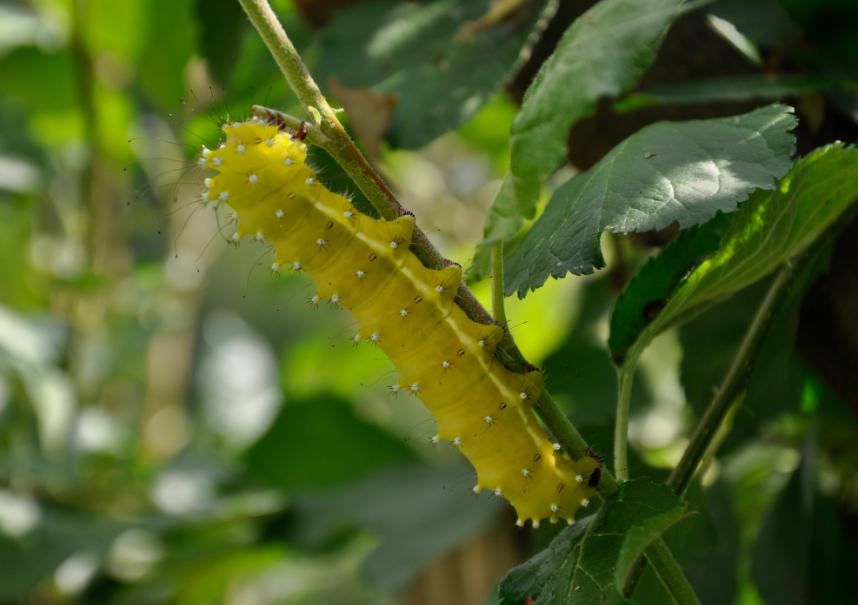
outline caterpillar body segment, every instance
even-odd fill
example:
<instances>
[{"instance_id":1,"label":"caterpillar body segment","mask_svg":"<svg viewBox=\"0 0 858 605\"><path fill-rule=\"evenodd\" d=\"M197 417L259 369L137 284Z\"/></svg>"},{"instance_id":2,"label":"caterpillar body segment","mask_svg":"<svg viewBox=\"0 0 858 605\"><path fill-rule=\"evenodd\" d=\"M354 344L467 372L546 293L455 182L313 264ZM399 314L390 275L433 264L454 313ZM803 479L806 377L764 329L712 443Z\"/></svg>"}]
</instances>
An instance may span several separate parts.
<instances>
[{"instance_id":1,"label":"caterpillar body segment","mask_svg":"<svg viewBox=\"0 0 858 605\"><path fill-rule=\"evenodd\" d=\"M468 458L477 472L475 491L485 488L508 499L516 510L520 524L529 519L536 526L543 518L573 520L577 509L596 492L585 480L598 471L599 462L588 455L575 462L553 445L531 409L542 392L542 374L535 370L522 375L508 370L493 353L504 332L498 325L474 323L453 300L462 276L460 267L452 265L441 270L426 268L409 249L415 220L409 214L392 221L377 220L357 211L347 199L324 188L306 162L306 146L272 125L255 120L225 125L226 139L220 149L203 151L200 164L215 171L204 197L209 203L228 203L239 221L237 234L269 243L276 255L274 266L306 271L317 287L316 301L329 299L351 312L360 324L359 338L379 346L398 368L401 378L393 390L415 394L430 409L438 424L437 440L448 440Z\"/></svg>"}]
</instances>

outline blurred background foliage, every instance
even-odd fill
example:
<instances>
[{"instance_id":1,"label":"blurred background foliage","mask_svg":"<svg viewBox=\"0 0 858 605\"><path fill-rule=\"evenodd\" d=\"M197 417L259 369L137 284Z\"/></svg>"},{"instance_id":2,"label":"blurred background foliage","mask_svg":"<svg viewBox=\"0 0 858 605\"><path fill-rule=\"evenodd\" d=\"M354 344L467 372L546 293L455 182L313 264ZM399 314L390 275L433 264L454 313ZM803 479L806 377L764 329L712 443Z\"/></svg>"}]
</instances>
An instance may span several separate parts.
<instances>
[{"instance_id":1,"label":"blurred background foliage","mask_svg":"<svg viewBox=\"0 0 858 605\"><path fill-rule=\"evenodd\" d=\"M471 494L472 472L453 451L428 446L434 423L415 399L391 396L392 367L377 351L350 343L354 327L343 313L311 307L306 279L268 274L269 259L254 246L228 247L224 220L197 204L203 176L193 165L200 143L215 144L222 119L247 116L253 102L298 112L274 63L234 2L191 0L34 0L0 5L0 603L408 603L483 604L500 575L551 539L553 528L519 533L505 504ZM670 532L669 541L707 604L837 602L855 576L858 447L856 443L856 252L854 227L834 251L829 274L796 300L784 310L731 433L693 498L696 514ZM434 241L451 257L467 265L508 161L508 133L521 93L562 32L592 2L530 2L496 20L491 11L503 2L279 1L273 5L327 92L345 107L350 125ZM639 89L574 126L568 155L573 166L584 169L629 133L656 119L724 115L778 97L799 107L801 152L836 138L854 141L858 116L858 16L850 0L727 0L680 20ZM523 301L508 301L513 335L531 361L545 368L551 388L589 441L609 452L616 375L605 348L607 314L618 291L646 256L672 236L662 233L610 240L610 269L602 275L551 282ZM645 356L632 426L633 472L661 476L679 457L688 429L722 375L763 291L758 284L655 343ZM357 194L331 160L316 152L314 163L331 189ZM662 602L656 583L646 576L639 592L643 602ZM486 284L473 285L486 300Z\"/></svg>"}]
</instances>

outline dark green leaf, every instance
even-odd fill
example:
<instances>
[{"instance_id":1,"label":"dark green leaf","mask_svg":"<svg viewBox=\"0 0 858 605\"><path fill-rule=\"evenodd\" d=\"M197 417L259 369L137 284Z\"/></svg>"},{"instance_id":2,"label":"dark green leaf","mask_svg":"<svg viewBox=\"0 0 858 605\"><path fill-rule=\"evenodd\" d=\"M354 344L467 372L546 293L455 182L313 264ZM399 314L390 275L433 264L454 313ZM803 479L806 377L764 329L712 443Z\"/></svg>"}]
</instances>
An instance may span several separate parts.
<instances>
[{"instance_id":1,"label":"dark green leaf","mask_svg":"<svg viewBox=\"0 0 858 605\"><path fill-rule=\"evenodd\" d=\"M556 169L566 155L566 141L571 124L593 112L597 100L602 97L618 95L636 83L654 59L668 27L679 12L680 0L603 0L577 19L562 37L555 52L543 66L527 92L512 131L512 171L518 204L532 212L537 198L542 179Z\"/></svg>"},{"instance_id":2,"label":"dark green leaf","mask_svg":"<svg viewBox=\"0 0 858 605\"><path fill-rule=\"evenodd\" d=\"M130 65L136 64L139 59L140 44L146 28L140 26L149 20L150 3L145 0L131 0L120 2L109 0L90 0L78 8L82 14L84 21L81 28L81 33L87 44L89 52L95 57L108 53Z\"/></svg>"},{"instance_id":3,"label":"dark green leaf","mask_svg":"<svg viewBox=\"0 0 858 605\"><path fill-rule=\"evenodd\" d=\"M196 24L193 19L191 0L152 0L150 11L150 22L138 70L139 84L151 103L155 104L160 111L167 112L173 111L180 106L182 100L188 93L185 82L186 66L194 51L194 42L196 35Z\"/></svg>"},{"instance_id":4,"label":"dark green leaf","mask_svg":"<svg viewBox=\"0 0 858 605\"><path fill-rule=\"evenodd\" d=\"M815 493L815 476L812 462L806 457L798 467L766 516L752 549L751 572L753 580L766 603L776 603L780 605L799 605L809 602L809 547L813 526L813 504Z\"/></svg>"},{"instance_id":5,"label":"dark green leaf","mask_svg":"<svg viewBox=\"0 0 858 605\"><path fill-rule=\"evenodd\" d=\"M80 136L82 132L82 120L77 95L74 65L70 53L64 50L49 52L31 47L21 47L0 58L0 88L5 98L13 100L18 106L28 111L30 128L36 138L50 146L60 142L65 143Z\"/></svg>"},{"instance_id":6,"label":"dark green leaf","mask_svg":"<svg viewBox=\"0 0 858 605\"><path fill-rule=\"evenodd\" d=\"M266 434L246 452L245 459L250 473L265 482L283 489L303 489L328 485L364 474L381 466L413 459L415 455L400 439L357 417L347 403L333 396L320 396L308 401L296 402L290 401L283 409Z\"/></svg>"},{"instance_id":7,"label":"dark green leaf","mask_svg":"<svg viewBox=\"0 0 858 605\"><path fill-rule=\"evenodd\" d=\"M380 546L364 563L364 574L374 587L385 590L402 590L424 566L439 556L451 550L478 532L485 531L496 522L497 514L504 505L499 499L486 495L475 496L470 489L473 474L470 469L461 466L445 469L434 469L416 466L406 466L387 470L341 488L316 495L299 497L296 503L299 527L298 540L311 544L326 540L339 529L356 525L373 532L380 539Z\"/></svg>"},{"instance_id":8,"label":"dark green leaf","mask_svg":"<svg viewBox=\"0 0 858 605\"><path fill-rule=\"evenodd\" d=\"M615 360L620 360L652 318L665 306L669 297L682 279L708 255L717 249L719 243L730 222L730 215L720 214L704 225L684 231L658 255L649 261L628 284L618 298L611 316L609 346Z\"/></svg>"},{"instance_id":9,"label":"dark green leaf","mask_svg":"<svg viewBox=\"0 0 858 605\"><path fill-rule=\"evenodd\" d=\"M761 45L769 47L788 47L801 41L801 32L795 23L791 20L784 7L784 2L777 0L720 0L705 7L706 12L714 15L731 23L742 33ZM818 0L808 0L813 3Z\"/></svg>"},{"instance_id":10,"label":"dark green leaf","mask_svg":"<svg viewBox=\"0 0 858 605\"><path fill-rule=\"evenodd\" d=\"M449 0L421 4L388 1L368 2L340 12L319 37L323 53L313 72L324 87L334 77L347 87L371 86L376 92L397 95L398 101L389 136L396 146L410 148L422 146L444 132L455 129L473 115L503 83L514 70L523 46L531 33L546 2L542 0L530 8L526 18L505 20L470 33L467 27L489 11L490 4L487 0L464 2Z\"/></svg>"},{"instance_id":11,"label":"dark green leaf","mask_svg":"<svg viewBox=\"0 0 858 605\"><path fill-rule=\"evenodd\" d=\"M625 603L617 589L635 558L668 528L681 519L685 512L685 507L667 486L642 479L626 482L604 505L598 515L586 518L561 532L549 547L525 563L513 569L501 583L499 604L504 605L520 605L530 596L536 603L555 604Z\"/></svg>"},{"instance_id":12,"label":"dark green leaf","mask_svg":"<svg viewBox=\"0 0 858 605\"><path fill-rule=\"evenodd\" d=\"M739 210L723 238L719 249L690 272L667 300L666 305L641 332L623 337L622 343L634 342L625 357L636 357L656 335L668 327L689 319L714 302L722 300L760 279L804 250L858 198L858 148L834 144L815 151L798 162L775 191L758 191ZM614 350L615 357L623 351Z\"/></svg>"},{"instance_id":13,"label":"dark green leaf","mask_svg":"<svg viewBox=\"0 0 858 605\"><path fill-rule=\"evenodd\" d=\"M29 594L42 581L49 577L60 564L73 554L83 552L99 559L104 555L114 538L128 526L102 518L50 508L42 509L40 522L29 532L19 537L12 537L0 532L0 584L0 598L11 601Z\"/></svg>"},{"instance_id":14,"label":"dark green leaf","mask_svg":"<svg viewBox=\"0 0 858 605\"><path fill-rule=\"evenodd\" d=\"M754 74L748 75L723 77L648 88L632 94L615 104L615 109L620 112L633 110L641 107L658 103L675 105L714 102L736 102L752 100L775 100L837 89L840 82L831 78L808 75L791 75L771 76L767 74Z\"/></svg>"},{"instance_id":15,"label":"dark green leaf","mask_svg":"<svg viewBox=\"0 0 858 605\"><path fill-rule=\"evenodd\" d=\"M718 605L735 602L739 581L739 549L741 524L734 511L730 484L723 479L697 493L697 488L689 489L689 498L700 512L685 523L673 527L665 536L665 540L684 566L685 573L704 605ZM701 551L707 545L713 548Z\"/></svg>"},{"instance_id":16,"label":"dark green leaf","mask_svg":"<svg viewBox=\"0 0 858 605\"><path fill-rule=\"evenodd\" d=\"M214 80L223 87L227 86L233 69L238 59L242 38L247 21L239 3L231 1L225 2L207 2L203 0L195 0L194 7L199 29L198 48L201 54L207 61L210 73Z\"/></svg>"},{"instance_id":17,"label":"dark green leaf","mask_svg":"<svg viewBox=\"0 0 858 605\"><path fill-rule=\"evenodd\" d=\"M639 232L663 228L675 222L684 228L706 222L718 211L730 212L756 188L773 189L777 179L789 170L795 140L790 132L797 123L790 107L775 104L742 115L719 119L653 124L633 135L615 148L590 170L569 180L555 192L545 211L507 261L507 291L524 296L529 289L536 289L550 276L561 278L567 273L586 274L604 265L598 237L604 229L617 233Z\"/></svg>"}]
</instances>

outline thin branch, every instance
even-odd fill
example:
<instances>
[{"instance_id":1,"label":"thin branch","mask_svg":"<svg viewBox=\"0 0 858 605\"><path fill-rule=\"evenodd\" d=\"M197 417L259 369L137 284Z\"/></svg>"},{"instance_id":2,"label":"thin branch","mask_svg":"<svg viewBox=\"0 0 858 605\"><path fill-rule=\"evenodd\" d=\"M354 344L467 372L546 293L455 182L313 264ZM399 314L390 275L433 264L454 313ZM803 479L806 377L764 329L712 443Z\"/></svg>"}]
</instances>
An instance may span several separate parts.
<instances>
[{"instance_id":1,"label":"thin branch","mask_svg":"<svg viewBox=\"0 0 858 605\"><path fill-rule=\"evenodd\" d=\"M651 563L656 574L676 605L700 605L700 602L694 590L683 573L682 569L663 540L659 539L646 549L646 559Z\"/></svg>"},{"instance_id":2,"label":"thin branch","mask_svg":"<svg viewBox=\"0 0 858 605\"><path fill-rule=\"evenodd\" d=\"M750 364L767 331L770 322L781 302L794 274L794 265L790 263L780 269L760 305L720 386L694 431L680 461L672 472L667 482L678 494L683 494L692 480L712 441L718 432L733 403L739 396L744 387L749 371Z\"/></svg>"},{"instance_id":3,"label":"thin branch","mask_svg":"<svg viewBox=\"0 0 858 605\"><path fill-rule=\"evenodd\" d=\"M678 495L682 496L692 480L702 460L713 453L713 443L723 424L733 408L741 400L752 361L766 333L771 320L782 301L795 273L795 265L789 262L780 269L759 306L725 377L698 424L680 461L671 474L667 483ZM626 579L623 592L627 596L631 595L648 562L641 556L633 565ZM648 549L646 559L653 562Z\"/></svg>"},{"instance_id":4,"label":"thin branch","mask_svg":"<svg viewBox=\"0 0 858 605\"><path fill-rule=\"evenodd\" d=\"M628 466L628 429L631 394L636 362L628 359L620 368L618 374L618 389L616 411L614 439L614 464L617 480L621 482L627 481L629 477Z\"/></svg>"}]
</instances>

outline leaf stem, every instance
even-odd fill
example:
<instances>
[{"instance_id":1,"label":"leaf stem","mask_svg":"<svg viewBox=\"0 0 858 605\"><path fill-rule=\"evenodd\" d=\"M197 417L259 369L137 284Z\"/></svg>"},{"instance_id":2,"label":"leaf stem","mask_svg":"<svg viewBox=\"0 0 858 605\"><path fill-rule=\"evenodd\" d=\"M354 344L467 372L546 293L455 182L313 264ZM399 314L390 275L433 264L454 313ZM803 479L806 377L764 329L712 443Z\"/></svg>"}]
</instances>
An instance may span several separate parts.
<instances>
[{"instance_id":1,"label":"leaf stem","mask_svg":"<svg viewBox=\"0 0 858 605\"><path fill-rule=\"evenodd\" d=\"M766 333L770 322L781 302L795 272L795 263L787 263L778 272L764 298L761 302L722 382L694 431L680 461L671 473L667 483L679 496L683 495L693 479L702 460L713 453L713 441L721 431L722 426L735 404L741 401L751 363ZM627 577L623 593L627 596L631 595L648 562L641 556L632 566ZM646 559L654 564L649 548L646 552Z\"/></svg>"},{"instance_id":2,"label":"leaf stem","mask_svg":"<svg viewBox=\"0 0 858 605\"><path fill-rule=\"evenodd\" d=\"M629 477L628 466L628 429L630 409L631 394L636 364L636 360L632 359L623 363L618 372L618 389L616 411L614 439L614 464L616 477L619 482L627 481Z\"/></svg>"},{"instance_id":3,"label":"leaf stem","mask_svg":"<svg viewBox=\"0 0 858 605\"><path fill-rule=\"evenodd\" d=\"M658 539L646 549L646 559L651 563L656 574L676 605L700 605L700 602L693 588L688 581L672 553L663 540Z\"/></svg>"},{"instance_id":4,"label":"leaf stem","mask_svg":"<svg viewBox=\"0 0 858 605\"><path fill-rule=\"evenodd\" d=\"M795 265L788 263L780 269L759 306L721 385L708 406L693 433L680 461L672 472L667 482L679 495L683 494L691 482L712 441L718 432L733 403L744 388L751 361L764 337L770 322L784 296L785 291L792 280Z\"/></svg>"}]
</instances>

